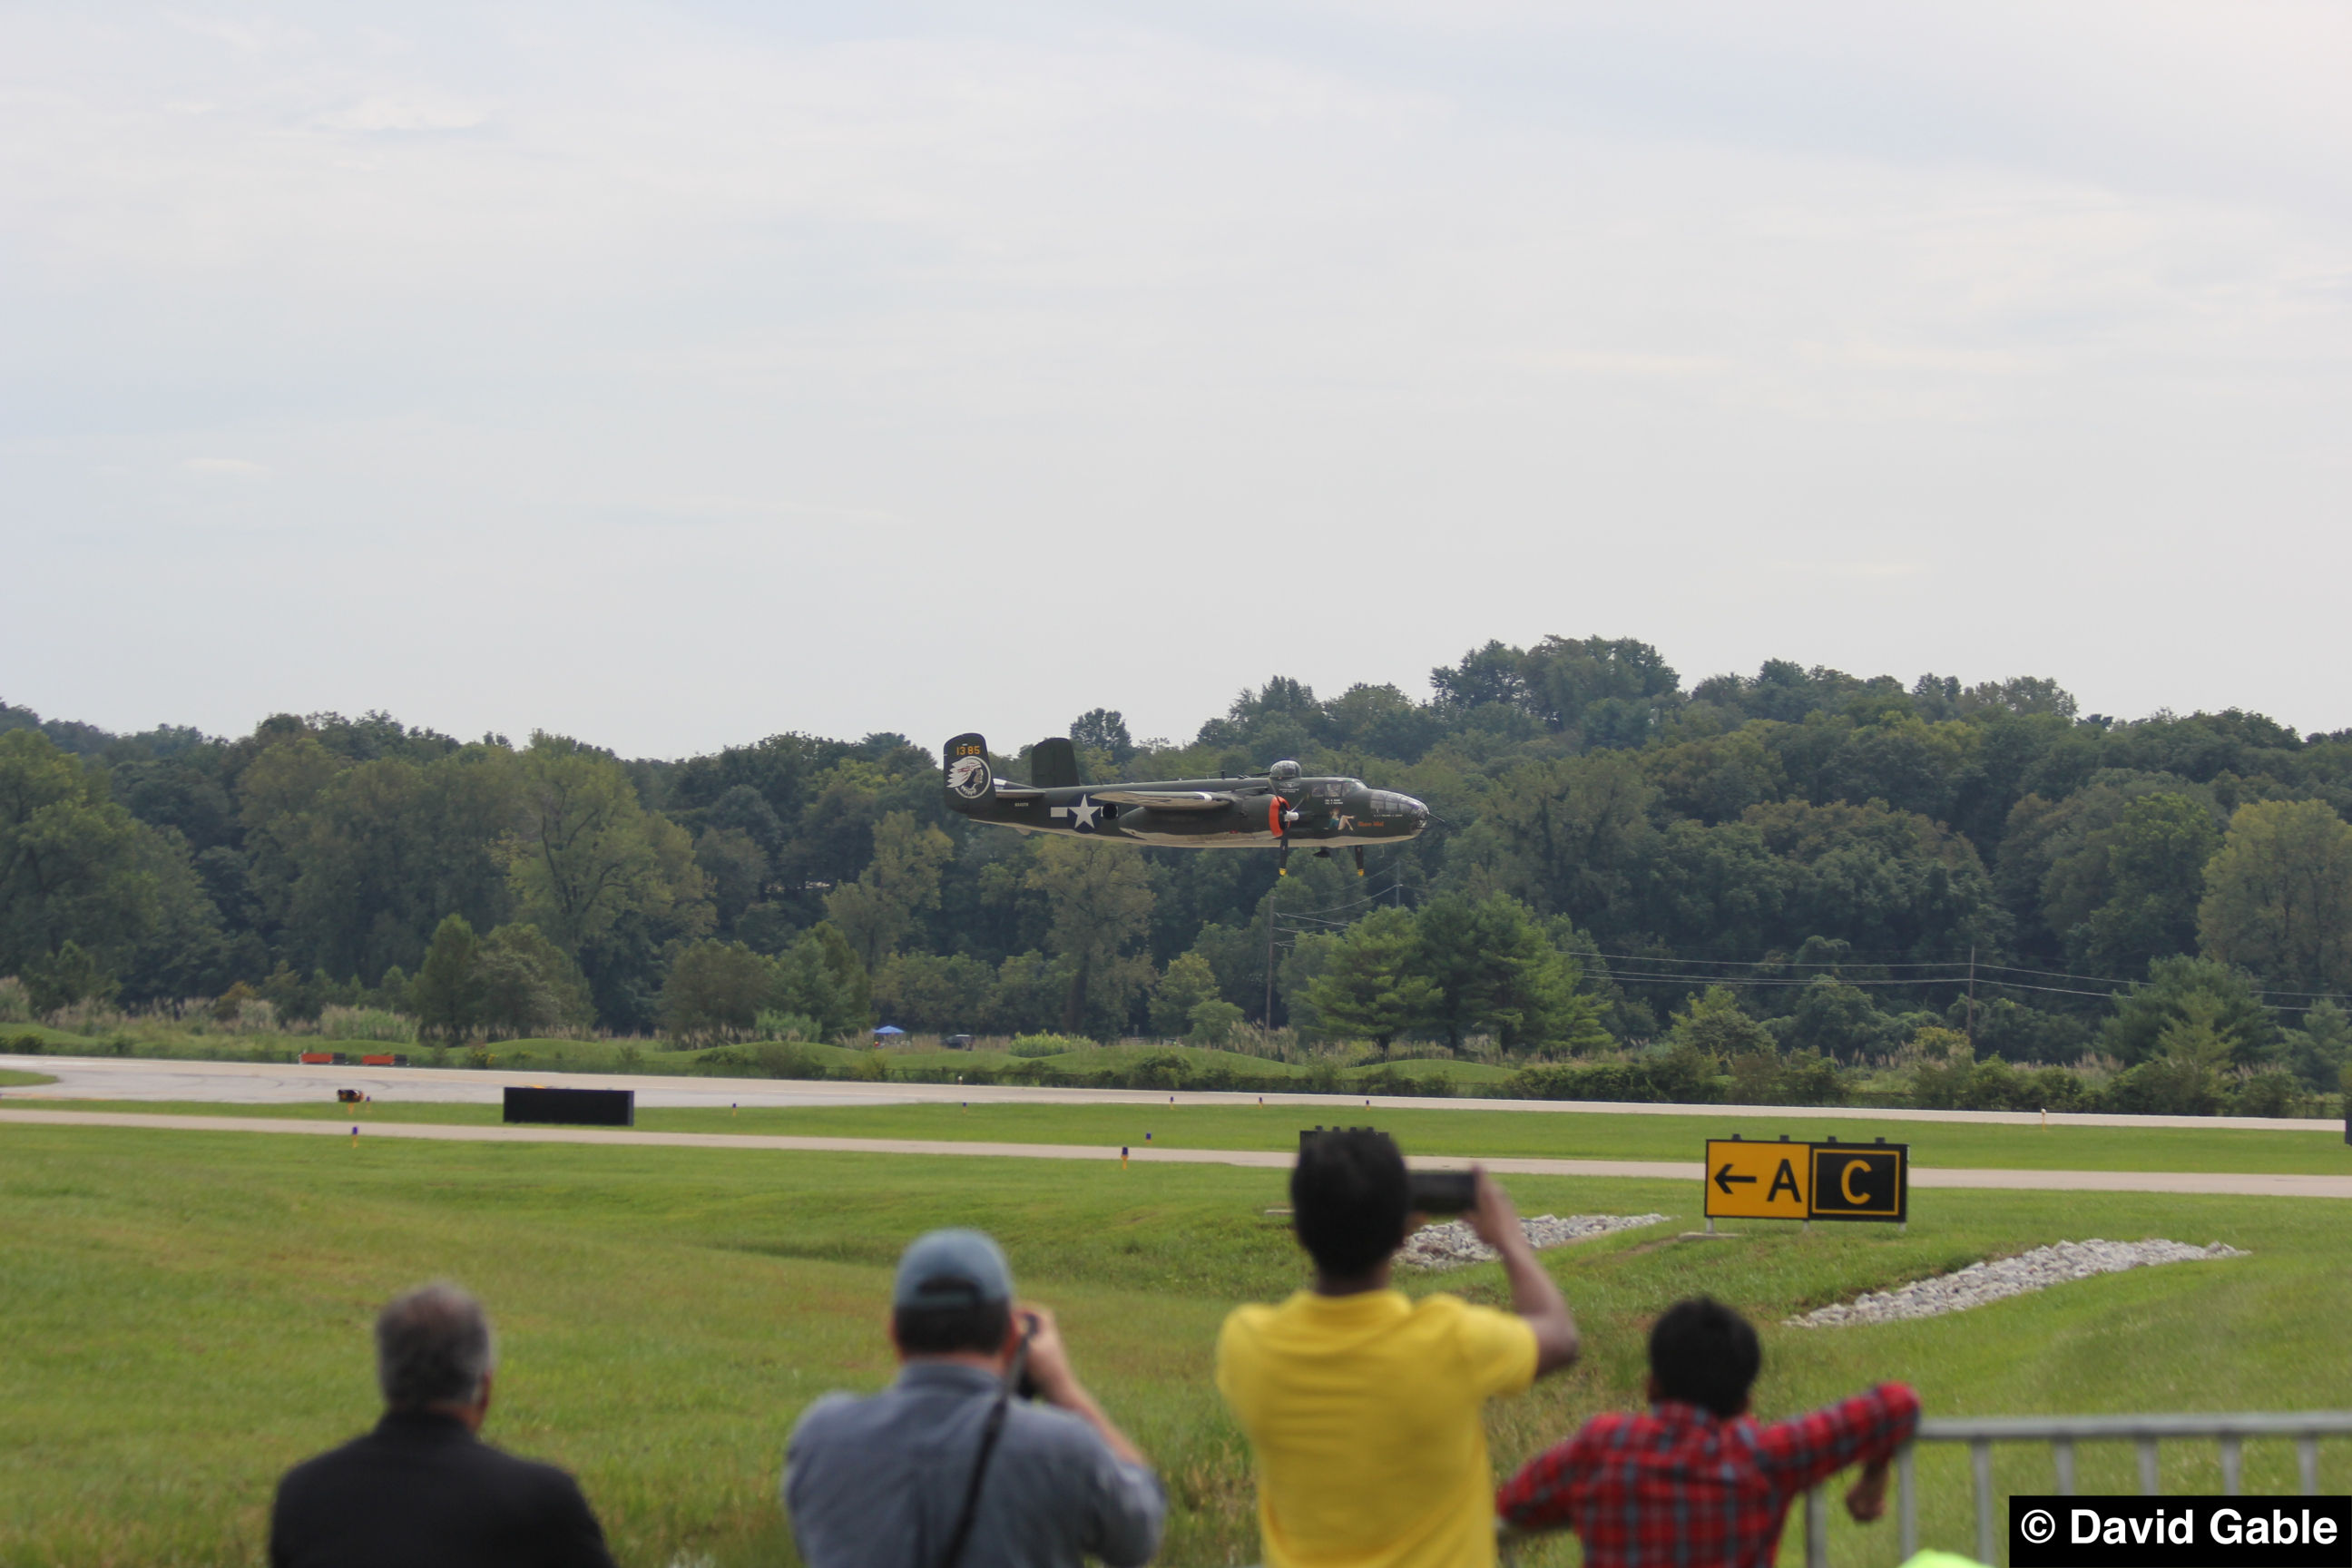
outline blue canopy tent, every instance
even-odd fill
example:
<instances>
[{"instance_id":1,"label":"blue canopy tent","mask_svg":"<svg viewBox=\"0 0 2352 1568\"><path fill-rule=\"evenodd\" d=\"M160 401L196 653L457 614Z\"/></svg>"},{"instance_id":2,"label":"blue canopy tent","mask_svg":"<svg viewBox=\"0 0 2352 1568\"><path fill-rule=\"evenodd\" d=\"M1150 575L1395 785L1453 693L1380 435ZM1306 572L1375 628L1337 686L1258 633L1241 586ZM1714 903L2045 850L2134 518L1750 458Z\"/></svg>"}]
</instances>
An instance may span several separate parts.
<instances>
[{"instance_id":1,"label":"blue canopy tent","mask_svg":"<svg viewBox=\"0 0 2352 1568\"><path fill-rule=\"evenodd\" d=\"M902 1035L906 1032L897 1026L886 1025L874 1029L873 1034L877 1037L897 1037Z\"/></svg>"}]
</instances>

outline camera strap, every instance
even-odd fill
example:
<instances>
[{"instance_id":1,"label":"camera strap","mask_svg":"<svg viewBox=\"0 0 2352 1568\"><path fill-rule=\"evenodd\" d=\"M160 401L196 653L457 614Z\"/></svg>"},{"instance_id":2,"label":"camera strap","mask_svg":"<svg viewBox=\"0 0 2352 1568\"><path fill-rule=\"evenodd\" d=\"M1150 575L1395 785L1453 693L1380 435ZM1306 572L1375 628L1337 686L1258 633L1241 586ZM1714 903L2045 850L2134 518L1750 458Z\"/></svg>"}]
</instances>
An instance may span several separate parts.
<instances>
[{"instance_id":1,"label":"camera strap","mask_svg":"<svg viewBox=\"0 0 2352 1568\"><path fill-rule=\"evenodd\" d=\"M975 1519L985 1472L1007 1417L1010 1401L1024 1374L1029 1348L1029 1335L1024 1332L987 1416L960 1511L938 1568L955 1568L965 1550Z\"/></svg>"}]
</instances>

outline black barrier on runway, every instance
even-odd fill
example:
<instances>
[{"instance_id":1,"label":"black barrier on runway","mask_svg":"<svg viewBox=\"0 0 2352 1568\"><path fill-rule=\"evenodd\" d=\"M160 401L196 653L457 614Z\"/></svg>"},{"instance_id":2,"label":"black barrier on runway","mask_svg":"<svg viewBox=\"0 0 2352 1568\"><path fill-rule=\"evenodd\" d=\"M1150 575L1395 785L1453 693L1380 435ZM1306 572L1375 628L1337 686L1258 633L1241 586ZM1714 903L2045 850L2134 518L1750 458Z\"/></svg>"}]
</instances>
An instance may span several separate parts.
<instances>
[{"instance_id":1,"label":"black barrier on runway","mask_svg":"<svg viewBox=\"0 0 2352 1568\"><path fill-rule=\"evenodd\" d=\"M503 1121L508 1123L545 1123L608 1126L634 1126L635 1090L508 1087L504 1091Z\"/></svg>"}]
</instances>

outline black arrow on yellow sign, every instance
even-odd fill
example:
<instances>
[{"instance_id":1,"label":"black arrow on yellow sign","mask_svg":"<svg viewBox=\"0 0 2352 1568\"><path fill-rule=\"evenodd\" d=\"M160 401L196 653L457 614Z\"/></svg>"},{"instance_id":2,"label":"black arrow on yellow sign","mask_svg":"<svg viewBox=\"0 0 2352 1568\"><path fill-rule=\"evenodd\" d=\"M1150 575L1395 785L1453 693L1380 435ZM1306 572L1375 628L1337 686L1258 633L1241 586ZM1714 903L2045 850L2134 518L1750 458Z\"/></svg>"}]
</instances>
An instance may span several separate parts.
<instances>
[{"instance_id":1,"label":"black arrow on yellow sign","mask_svg":"<svg viewBox=\"0 0 2352 1568\"><path fill-rule=\"evenodd\" d=\"M1753 1175L1732 1175L1733 1166L1727 1162L1715 1175L1715 1182L1727 1196L1732 1195L1734 1184L1754 1184L1759 1179Z\"/></svg>"}]
</instances>

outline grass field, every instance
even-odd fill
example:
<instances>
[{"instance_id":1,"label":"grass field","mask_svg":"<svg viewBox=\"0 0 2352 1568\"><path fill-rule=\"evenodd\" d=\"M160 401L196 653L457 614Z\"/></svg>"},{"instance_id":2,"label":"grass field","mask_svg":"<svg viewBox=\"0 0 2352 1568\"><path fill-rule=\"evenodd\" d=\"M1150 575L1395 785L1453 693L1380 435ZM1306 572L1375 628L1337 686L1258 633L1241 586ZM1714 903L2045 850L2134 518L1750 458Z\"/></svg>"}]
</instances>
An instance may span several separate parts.
<instances>
[{"instance_id":1,"label":"grass field","mask_svg":"<svg viewBox=\"0 0 2352 1568\"><path fill-rule=\"evenodd\" d=\"M0 1088L31 1087L56 1083L56 1079L48 1075L8 1069L0 1069Z\"/></svg>"},{"instance_id":2,"label":"grass field","mask_svg":"<svg viewBox=\"0 0 2352 1568\"><path fill-rule=\"evenodd\" d=\"M1373 1121L1413 1153L1506 1157L1696 1161L1708 1137L1836 1137L1864 1142L1880 1134L1909 1144L1916 1165L2060 1170L2143 1170L2317 1174L2352 1174L2352 1150L2337 1132L2285 1129L2041 1127L1953 1122L1827 1121L1793 1109L1782 1120L1559 1111L1489 1110L1417 1105L1377 1108L1220 1105L1176 1095L1165 1106L989 1101L887 1106L638 1110L636 1125L646 1130L1118 1146L1146 1143L1196 1149L1289 1149L1301 1124ZM320 1103L295 1105L55 1100L9 1096L11 1106L327 1120L496 1124L499 1106L381 1100L358 1108L332 1104L323 1086Z\"/></svg>"},{"instance_id":3,"label":"grass field","mask_svg":"<svg viewBox=\"0 0 2352 1568\"><path fill-rule=\"evenodd\" d=\"M1028 1291L1062 1309L1081 1372L1160 1466L1177 1509L1166 1563L1207 1565L1255 1560L1246 1458L1208 1381L1215 1325L1234 1300L1280 1295L1300 1277L1288 1234L1264 1211L1281 1201L1280 1172L660 1149L290 1139L17 1125L0 1128L0 1311L10 1327L10 1398L0 1402L0 1561L86 1564L257 1563L272 1480L285 1464L361 1429L373 1417L366 1327L375 1305L405 1284L445 1274L478 1289L500 1322L503 1363L491 1436L577 1471L626 1565L792 1562L773 1493L782 1444L801 1405L825 1387L874 1388L890 1374L879 1326L890 1263L906 1238L936 1224L975 1223L1001 1236ZM1675 1242L1696 1217L1692 1184L1513 1179L1526 1212L1666 1212L1678 1221L1547 1254L1584 1325L1591 1352L1573 1373L1493 1409L1497 1461L1512 1465L1592 1413L1633 1402L1644 1324L1667 1301L1704 1286L1767 1325L1760 1413L1785 1414L1889 1375L1916 1383L1933 1413L2352 1407L2352 1365L2341 1352L2352 1231L2326 1201L1990 1193L1920 1194L1908 1235L1876 1227L1763 1227L1733 1241ZM2094 1237L2231 1241L2253 1256L2107 1277L1929 1322L1822 1331L1775 1327L1789 1312L2052 1240ZM1927 1540L1964 1546L1969 1539L1961 1456L1925 1455ZM1861 1534L1837 1515L1832 1551L1840 1563L1894 1563L1892 1524ZM2246 1451L2249 1490L2293 1489L2292 1451L2258 1443ZM2084 1451L2084 1489L2131 1490L2129 1452ZM2166 1461L2171 1489L2216 1489L2211 1452L2184 1445ZM1497 1301L1500 1276L1491 1266L1443 1278L1445 1287ZM2004 1458L2003 1486L2042 1490L2046 1458ZM2352 1446L2328 1447L2322 1489L2344 1486ZM1572 1563L1564 1542L1528 1560Z\"/></svg>"}]
</instances>

